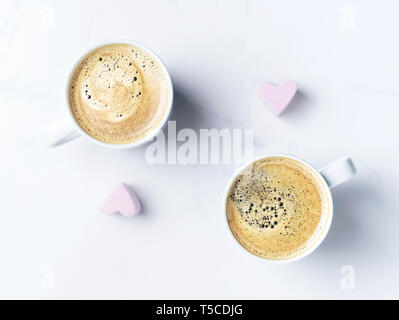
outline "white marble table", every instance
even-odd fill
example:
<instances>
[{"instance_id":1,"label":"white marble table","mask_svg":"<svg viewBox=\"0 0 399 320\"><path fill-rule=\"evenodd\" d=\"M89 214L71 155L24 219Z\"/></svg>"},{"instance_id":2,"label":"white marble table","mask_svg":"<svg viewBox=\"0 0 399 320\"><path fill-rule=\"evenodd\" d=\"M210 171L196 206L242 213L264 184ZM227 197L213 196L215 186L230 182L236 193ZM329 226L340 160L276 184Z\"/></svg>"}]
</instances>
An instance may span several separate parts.
<instances>
[{"instance_id":1,"label":"white marble table","mask_svg":"<svg viewBox=\"0 0 399 320\"><path fill-rule=\"evenodd\" d=\"M3 148L0 170L1 187L0 253L0 298L300 298L399 298L398 256L399 226L399 85L398 2L348 1L323 3L319 1L200 1L59 1L3 0L0 4L0 141ZM224 188L237 165L148 165L144 158L145 147L127 151L106 149L81 139L56 149L45 148L40 139L40 130L63 114L65 99L64 90L68 72L77 57L91 45L121 38L136 40L154 49L165 61L175 84L176 96L173 118L179 128L253 128L255 137L255 156L276 152L291 153L308 160L317 167L344 155L351 155L360 171L355 179L334 189L335 215L330 233L318 250L302 261L287 265L270 265L239 250L224 228L220 207ZM297 81L301 90L289 110L281 118L275 118L259 101L256 92L261 81L268 80L278 83L288 78ZM132 219L102 215L99 210L102 199L122 180L132 185L143 201L144 214ZM354 287L345 286L349 270L355 270Z\"/></svg>"}]
</instances>

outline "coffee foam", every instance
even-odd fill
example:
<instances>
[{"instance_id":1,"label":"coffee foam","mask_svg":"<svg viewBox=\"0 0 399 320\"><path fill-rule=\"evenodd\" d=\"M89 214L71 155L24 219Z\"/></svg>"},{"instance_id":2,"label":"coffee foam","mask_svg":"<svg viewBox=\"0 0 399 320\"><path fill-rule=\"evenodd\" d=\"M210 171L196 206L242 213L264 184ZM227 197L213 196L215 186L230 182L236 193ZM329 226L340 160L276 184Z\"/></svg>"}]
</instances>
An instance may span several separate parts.
<instances>
[{"instance_id":1,"label":"coffee foam","mask_svg":"<svg viewBox=\"0 0 399 320\"><path fill-rule=\"evenodd\" d=\"M156 59L144 50L138 47L126 44L110 44L96 49L83 58L73 73L69 87L69 100L72 113L80 127L87 133L98 140L113 144L124 144L136 141L144 137L158 126L163 117L166 110L168 99L168 81L163 69Z\"/></svg>"},{"instance_id":2,"label":"coffee foam","mask_svg":"<svg viewBox=\"0 0 399 320\"><path fill-rule=\"evenodd\" d=\"M226 213L229 226L234 236L243 247L255 255L268 259L281 260L292 258L306 251L316 242L327 222L329 213L329 199L319 176L303 164L295 160L282 157L272 157L259 160L243 170L236 178L230 188L226 204Z\"/></svg>"}]
</instances>

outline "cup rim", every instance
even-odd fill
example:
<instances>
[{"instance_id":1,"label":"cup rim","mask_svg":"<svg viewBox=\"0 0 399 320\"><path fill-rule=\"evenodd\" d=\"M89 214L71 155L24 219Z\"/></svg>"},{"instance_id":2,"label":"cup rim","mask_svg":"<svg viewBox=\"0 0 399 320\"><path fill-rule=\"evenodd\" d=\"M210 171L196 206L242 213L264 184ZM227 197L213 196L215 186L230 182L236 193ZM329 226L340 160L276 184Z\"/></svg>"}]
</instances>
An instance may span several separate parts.
<instances>
[{"instance_id":1,"label":"cup rim","mask_svg":"<svg viewBox=\"0 0 399 320\"><path fill-rule=\"evenodd\" d=\"M86 137L95 144L115 149L125 149L138 147L148 142L152 141L165 126L171 115L172 111L174 95L173 84L169 73L164 63L159 56L151 49L139 42L123 39L111 41L103 42L90 47L90 49L85 51L73 65L66 84L66 98L67 102L66 105L68 117L71 121L76 129L82 136ZM114 144L101 141L93 137L83 130L77 122L72 113L69 100L69 88L71 80L75 70L86 56L98 48L113 44L128 44L142 49L152 56L157 61L165 75L168 88L168 99L166 108L163 117L157 126L145 136L140 139L130 143L122 144Z\"/></svg>"},{"instance_id":2,"label":"cup rim","mask_svg":"<svg viewBox=\"0 0 399 320\"><path fill-rule=\"evenodd\" d=\"M230 179L225 190L222 205L222 209L224 224L225 227L237 246L241 248L241 252L245 252L247 256L251 256L258 261L262 261L266 263L277 264L286 264L301 260L317 249L324 240L330 229L333 217L333 202L330 188L329 188L327 183L320 173L311 164L300 158L287 154L275 153L277 154L272 154L263 156L255 157L247 162L239 168L238 168ZM311 247L302 253L288 259L268 259L257 255L244 248L234 236L227 221L226 210L226 203L231 186L239 174L250 165L259 160L270 158L272 157L279 157L291 159L299 162L304 165L319 177L327 196L328 202L328 217L323 229L318 237Z\"/></svg>"}]
</instances>

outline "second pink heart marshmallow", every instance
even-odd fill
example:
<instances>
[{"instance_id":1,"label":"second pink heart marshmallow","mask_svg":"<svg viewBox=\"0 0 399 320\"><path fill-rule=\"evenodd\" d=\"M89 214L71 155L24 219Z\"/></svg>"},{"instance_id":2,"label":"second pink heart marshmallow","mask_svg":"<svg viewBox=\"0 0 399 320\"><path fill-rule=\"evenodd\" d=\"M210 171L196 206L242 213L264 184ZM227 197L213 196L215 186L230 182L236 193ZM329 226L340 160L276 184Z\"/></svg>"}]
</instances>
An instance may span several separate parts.
<instances>
[{"instance_id":1,"label":"second pink heart marshmallow","mask_svg":"<svg viewBox=\"0 0 399 320\"><path fill-rule=\"evenodd\" d=\"M293 81L287 81L277 86L269 82L264 83L260 88L260 94L262 99L273 113L277 116L281 114L287 107L292 100L296 93L298 89L297 84Z\"/></svg>"}]
</instances>

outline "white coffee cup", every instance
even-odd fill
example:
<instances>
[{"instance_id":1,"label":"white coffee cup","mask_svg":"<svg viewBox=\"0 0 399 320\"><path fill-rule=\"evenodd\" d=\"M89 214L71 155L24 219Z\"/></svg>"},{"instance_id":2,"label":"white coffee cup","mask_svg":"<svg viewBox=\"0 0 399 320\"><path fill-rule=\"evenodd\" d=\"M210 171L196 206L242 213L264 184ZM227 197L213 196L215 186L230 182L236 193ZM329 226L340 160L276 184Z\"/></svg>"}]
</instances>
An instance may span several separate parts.
<instances>
[{"instance_id":1,"label":"white coffee cup","mask_svg":"<svg viewBox=\"0 0 399 320\"><path fill-rule=\"evenodd\" d=\"M132 148L137 147L145 143L150 141L161 131L168 121L172 112L173 100L173 85L169 74L165 66L161 60L152 50L141 44L136 42L121 40L98 45L85 53L82 56L74 66L68 78L66 89L66 101L65 105L67 115L56 121L51 125L45 129L43 133L46 144L51 147L59 146L76 138L83 136L95 143L106 147L122 149L127 148ZM91 52L102 46L116 43L126 43L142 49L157 61L165 75L168 88L168 100L166 106L166 110L163 117L157 127L155 128L144 137L136 141L125 144L113 144L100 141L86 133L79 125L76 121L73 115L69 104L68 93L70 80L75 70L79 65L84 57Z\"/></svg>"},{"instance_id":2,"label":"white coffee cup","mask_svg":"<svg viewBox=\"0 0 399 320\"><path fill-rule=\"evenodd\" d=\"M223 219L228 231L238 246L248 253L257 258L274 263L288 263L300 260L314 251L324 240L330 228L333 216L333 202L330 189L352 178L356 173L356 169L353 162L350 157L345 157L332 162L325 166L321 169L317 170L307 162L294 156L282 154L274 154L267 156L258 158L247 163L232 177L227 186L223 200ZM320 220L323 225L316 229L318 233L314 242L309 245L304 251L291 258L280 260L276 260L261 258L242 247L232 234L227 220L226 211L226 204L231 186L242 171L250 165L259 160L270 157L281 157L295 160L304 165L315 174L316 177L320 180L320 184L323 186L327 200L327 207Z\"/></svg>"}]
</instances>

